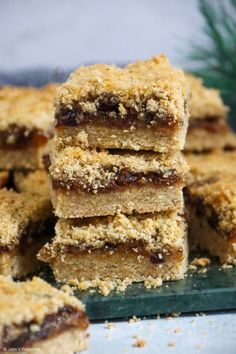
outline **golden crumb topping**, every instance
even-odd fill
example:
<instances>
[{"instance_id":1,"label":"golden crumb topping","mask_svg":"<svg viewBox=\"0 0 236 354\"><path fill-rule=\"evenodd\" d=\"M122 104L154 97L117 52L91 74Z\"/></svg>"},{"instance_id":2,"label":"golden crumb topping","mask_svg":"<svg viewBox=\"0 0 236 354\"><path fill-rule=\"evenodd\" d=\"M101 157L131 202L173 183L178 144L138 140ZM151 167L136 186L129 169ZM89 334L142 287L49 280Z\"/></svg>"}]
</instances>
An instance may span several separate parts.
<instances>
[{"instance_id":1,"label":"golden crumb topping","mask_svg":"<svg viewBox=\"0 0 236 354\"><path fill-rule=\"evenodd\" d=\"M30 192L34 194L38 194L46 198L50 199L50 185L48 173L44 170L37 170L35 171L26 172L18 171L14 171L14 184L16 188L19 192Z\"/></svg>"},{"instance_id":2,"label":"golden crumb topping","mask_svg":"<svg viewBox=\"0 0 236 354\"><path fill-rule=\"evenodd\" d=\"M199 180L205 177L217 174L223 171L231 173L232 172L236 172L236 151L223 151L219 150L214 152L203 154L186 154L185 157L190 169L190 173L186 182L190 183L196 180Z\"/></svg>"},{"instance_id":3,"label":"golden crumb topping","mask_svg":"<svg viewBox=\"0 0 236 354\"><path fill-rule=\"evenodd\" d=\"M86 67L81 67L72 73L66 83L59 86L56 93L56 111L58 112L62 109L72 110L76 109L80 112L87 114L96 114L103 105L109 101L109 107L114 106L116 115L118 113L120 118L124 118L131 112L138 115L138 119L145 120L145 112L150 112L157 115L159 119L166 119L167 116L172 118L173 121L181 122L186 119L185 105L185 101L187 97L186 82L183 72L172 67L167 59L164 55L160 55L145 61L141 61L131 64L124 68L120 68L114 65L98 64ZM111 112L111 117L113 117L114 112Z\"/></svg>"},{"instance_id":4,"label":"golden crumb topping","mask_svg":"<svg viewBox=\"0 0 236 354\"><path fill-rule=\"evenodd\" d=\"M68 245L77 246L82 250L88 247L95 248L101 248L110 243L115 245L133 241L140 241L145 244L148 251L157 250L166 245L182 247L185 233L185 223L182 217L175 212L164 214L149 214L128 216L120 213L114 216L95 218L91 218L86 220L74 219L60 219L56 225L56 234L52 244L48 244L44 247L52 251L59 247Z\"/></svg>"},{"instance_id":5,"label":"golden crumb topping","mask_svg":"<svg viewBox=\"0 0 236 354\"><path fill-rule=\"evenodd\" d=\"M51 84L42 88L24 87L4 86L0 88L0 130L5 130L11 125L16 125L28 128L30 130L35 128L43 131L50 132L53 127L53 119L54 113L53 100L56 87L56 84Z\"/></svg>"},{"instance_id":6,"label":"golden crumb topping","mask_svg":"<svg viewBox=\"0 0 236 354\"><path fill-rule=\"evenodd\" d=\"M34 195L30 193L18 193L12 190L0 189L0 246L5 246L13 244L18 244L22 235L27 229L31 223L37 223L45 221L52 216L52 209L50 201L48 198L45 198L38 195Z\"/></svg>"},{"instance_id":7,"label":"golden crumb topping","mask_svg":"<svg viewBox=\"0 0 236 354\"><path fill-rule=\"evenodd\" d=\"M94 191L99 188L105 188L112 181L118 179L118 174L122 171L126 171L134 173L141 173L146 174L149 172L158 172L162 173L164 179L170 177L173 173L184 178L185 175L188 169L185 161L181 153L177 152L169 156L152 152L139 152L110 150L97 151L96 149L84 150L78 147L68 147L58 152L54 152L52 159L52 163L49 169L51 177L54 181L65 181L65 183L80 180L85 186Z\"/></svg>"},{"instance_id":8,"label":"golden crumb topping","mask_svg":"<svg viewBox=\"0 0 236 354\"><path fill-rule=\"evenodd\" d=\"M31 281L19 282L15 282L0 275L0 328L6 325L23 325L31 321L40 324L47 315L55 313L61 308L66 305L72 306L79 311L84 311L84 308L81 302L74 297L69 295L65 292L56 289L41 279L36 277L34 277Z\"/></svg>"},{"instance_id":9,"label":"golden crumb topping","mask_svg":"<svg viewBox=\"0 0 236 354\"><path fill-rule=\"evenodd\" d=\"M229 173L222 173L204 181L193 183L189 188L190 198L194 200L199 197L203 204L206 208L206 215L209 211L209 216L211 216L213 210L215 214L217 221L216 223L221 230L228 236L232 237L236 237L236 175Z\"/></svg>"},{"instance_id":10,"label":"golden crumb topping","mask_svg":"<svg viewBox=\"0 0 236 354\"><path fill-rule=\"evenodd\" d=\"M203 80L192 75L185 73L190 89L189 107L190 115L190 119L202 119L212 117L221 118L226 119L226 116L229 109L224 104L220 96L220 92L218 90L211 88L204 87Z\"/></svg>"}]
</instances>

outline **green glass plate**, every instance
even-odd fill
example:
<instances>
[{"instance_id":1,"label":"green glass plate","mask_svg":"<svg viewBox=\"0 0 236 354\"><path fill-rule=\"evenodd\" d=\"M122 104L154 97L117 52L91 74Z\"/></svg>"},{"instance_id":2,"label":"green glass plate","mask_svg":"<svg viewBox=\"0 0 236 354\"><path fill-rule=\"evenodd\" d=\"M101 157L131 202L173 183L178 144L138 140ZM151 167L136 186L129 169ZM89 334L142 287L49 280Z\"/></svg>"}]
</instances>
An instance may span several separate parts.
<instances>
[{"instance_id":1,"label":"green glass plate","mask_svg":"<svg viewBox=\"0 0 236 354\"><path fill-rule=\"evenodd\" d=\"M91 320L102 320L109 319L126 318L134 316L147 316L177 312L185 313L190 312L196 312L216 310L236 309L236 267L229 269L220 269L219 265L214 264L207 266L207 273L200 273L197 271L189 271L187 277L183 280L164 283L164 285L155 289L147 289L141 283L132 285L127 288L125 292L121 293L112 292L107 296L102 296L98 292L90 293L89 291L81 292L76 290L75 295L82 300L86 307L87 312ZM42 277L54 286L59 287L51 275L46 274Z\"/></svg>"}]
</instances>

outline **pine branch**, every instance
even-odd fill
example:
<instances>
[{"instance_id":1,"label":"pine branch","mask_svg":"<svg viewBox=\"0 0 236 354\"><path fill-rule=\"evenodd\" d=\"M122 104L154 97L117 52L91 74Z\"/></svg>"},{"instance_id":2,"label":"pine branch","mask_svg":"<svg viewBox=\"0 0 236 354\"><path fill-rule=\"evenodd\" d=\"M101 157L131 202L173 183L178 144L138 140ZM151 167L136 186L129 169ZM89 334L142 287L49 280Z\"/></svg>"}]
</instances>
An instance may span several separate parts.
<instances>
[{"instance_id":1,"label":"pine branch","mask_svg":"<svg viewBox=\"0 0 236 354\"><path fill-rule=\"evenodd\" d=\"M195 63L197 69L191 71L197 75L201 76L207 85L220 89L225 102L230 105L236 121L236 0L229 0L227 2L215 2L211 0L198 0L199 6L199 10L204 20L203 34L207 39L207 43L205 44L198 43L198 44L191 45L191 51L187 57L191 62Z\"/></svg>"}]
</instances>

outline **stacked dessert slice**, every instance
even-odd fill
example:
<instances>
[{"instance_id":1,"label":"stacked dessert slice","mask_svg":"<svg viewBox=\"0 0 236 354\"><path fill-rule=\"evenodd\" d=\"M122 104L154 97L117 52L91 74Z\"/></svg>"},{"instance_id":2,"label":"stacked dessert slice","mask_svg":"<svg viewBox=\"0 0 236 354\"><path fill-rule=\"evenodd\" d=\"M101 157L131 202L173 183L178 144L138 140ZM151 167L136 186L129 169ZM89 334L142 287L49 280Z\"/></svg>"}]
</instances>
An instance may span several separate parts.
<instances>
[{"instance_id":1,"label":"stacked dessert slice","mask_svg":"<svg viewBox=\"0 0 236 354\"><path fill-rule=\"evenodd\" d=\"M52 84L42 88L20 87L7 86L0 89L0 168L1 172L0 179L0 187L15 188L19 193L9 189L0 189L0 212L1 216L0 231L0 274L12 276L18 278L34 271L43 263L38 261L36 255L40 247L49 240L53 233L53 215L46 172L43 169L43 157L47 150L49 140L53 134L53 98L56 86Z\"/></svg>"},{"instance_id":2,"label":"stacked dessert slice","mask_svg":"<svg viewBox=\"0 0 236 354\"><path fill-rule=\"evenodd\" d=\"M28 353L32 354L36 352L40 354L53 354L51 353L64 354L74 353L87 349L88 343L88 335L87 330L89 323L84 307L80 301L74 297L54 288L39 278L34 278L30 281L20 282L15 282L5 277L0 276L0 353L11 352Z\"/></svg>"},{"instance_id":3,"label":"stacked dessert slice","mask_svg":"<svg viewBox=\"0 0 236 354\"><path fill-rule=\"evenodd\" d=\"M186 142L185 151L190 152L206 152L218 149L232 148L236 149L236 138L229 126L227 120L228 107L225 106L220 96L220 92L215 89L205 87L201 79L189 74L185 74L190 88L190 93L189 108L190 114L189 127Z\"/></svg>"},{"instance_id":4,"label":"stacked dessert slice","mask_svg":"<svg viewBox=\"0 0 236 354\"><path fill-rule=\"evenodd\" d=\"M52 183L52 199L56 215L60 218L56 226L56 235L52 242L43 247L39 254L40 259L50 264L58 280L78 284L81 288L98 287L105 293L115 287L126 285L133 282L146 281L146 284L156 286L161 284L162 280L182 279L186 268L187 255L185 223L182 216L183 200L182 194L187 168L180 151L184 145L188 116L186 105L187 96L185 79L182 72L172 68L165 57L160 56L149 60L132 64L125 68L102 64L80 68L72 73L68 81L57 89L55 122L56 128L51 154L51 164L49 171Z\"/></svg>"},{"instance_id":5,"label":"stacked dessert slice","mask_svg":"<svg viewBox=\"0 0 236 354\"><path fill-rule=\"evenodd\" d=\"M236 265L236 227L235 223L236 209L236 196L235 192L236 168L236 151L217 151L206 154L187 155L187 160L190 167L190 173L187 180L186 197L186 206L188 210L189 236L190 246L194 249L199 248L208 252L214 256L218 256L221 263L227 263Z\"/></svg>"}]
</instances>

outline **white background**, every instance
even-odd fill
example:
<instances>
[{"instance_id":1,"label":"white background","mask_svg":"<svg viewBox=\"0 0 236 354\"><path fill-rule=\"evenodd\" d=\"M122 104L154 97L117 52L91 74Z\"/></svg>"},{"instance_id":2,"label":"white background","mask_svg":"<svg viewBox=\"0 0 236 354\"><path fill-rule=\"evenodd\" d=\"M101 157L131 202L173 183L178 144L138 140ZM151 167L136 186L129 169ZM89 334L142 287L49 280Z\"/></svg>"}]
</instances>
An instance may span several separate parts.
<instances>
[{"instance_id":1,"label":"white background","mask_svg":"<svg viewBox=\"0 0 236 354\"><path fill-rule=\"evenodd\" d=\"M50 67L72 68L84 63L107 62L125 63L140 58L146 58L162 51L169 56L173 64L181 66L185 64L183 52L187 47L187 39L192 40L198 38L198 30L201 25L201 17L197 11L197 0L65 0L0 0L0 70L12 70L21 68Z\"/></svg>"}]
</instances>

